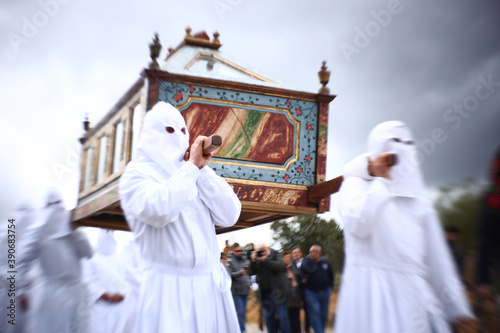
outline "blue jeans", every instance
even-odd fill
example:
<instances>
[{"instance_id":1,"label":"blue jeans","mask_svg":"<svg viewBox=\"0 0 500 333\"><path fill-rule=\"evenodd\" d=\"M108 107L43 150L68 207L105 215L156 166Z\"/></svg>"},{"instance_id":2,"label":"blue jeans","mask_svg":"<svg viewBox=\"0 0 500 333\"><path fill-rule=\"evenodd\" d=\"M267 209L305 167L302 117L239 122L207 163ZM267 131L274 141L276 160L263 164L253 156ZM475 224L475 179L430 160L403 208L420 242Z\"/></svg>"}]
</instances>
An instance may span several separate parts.
<instances>
[{"instance_id":1,"label":"blue jeans","mask_svg":"<svg viewBox=\"0 0 500 333\"><path fill-rule=\"evenodd\" d=\"M307 307L307 314L309 317L309 321L315 333L324 333L325 328L328 316L328 311L331 288L326 289L328 290L320 291L315 291L308 289L305 290L305 296Z\"/></svg>"},{"instance_id":2,"label":"blue jeans","mask_svg":"<svg viewBox=\"0 0 500 333\"><path fill-rule=\"evenodd\" d=\"M241 332L245 332L245 319L247 304L247 299L248 295L237 295L233 294L233 298L237 314L239 324Z\"/></svg>"},{"instance_id":3,"label":"blue jeans","mask_svg":"<svg viewBox=\"0 0 500 333\"><path fill-rule=\"evenodd\" d=\"M271 292L262 292L262 309L265 319L267 328L269 333L278 333L277 321L275 319L275 314L279 315L278 316L280 332L283 333L291 333L289 318L288 317L288 310L286 300L280 304L277 304Z\"/></svg>"}]
</instances>

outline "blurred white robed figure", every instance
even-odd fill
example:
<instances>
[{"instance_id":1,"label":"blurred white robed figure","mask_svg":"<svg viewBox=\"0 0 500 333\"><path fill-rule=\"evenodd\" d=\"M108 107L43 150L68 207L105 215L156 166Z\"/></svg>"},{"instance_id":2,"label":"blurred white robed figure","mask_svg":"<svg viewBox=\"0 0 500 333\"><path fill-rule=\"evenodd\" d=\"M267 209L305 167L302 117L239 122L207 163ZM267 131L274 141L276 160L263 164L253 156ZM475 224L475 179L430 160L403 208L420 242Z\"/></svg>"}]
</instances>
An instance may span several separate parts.
<instances>
[{"instance_id":1,"label":"blurred white robed figure","mask_svg":"<svg viewBox=\"0 0 500 333\"><path fill-rule=\"evenodd\" d=\"M234 225L240 215L241 205L230 185L206 165L210 156L202 157L202 137L197 137L191 148L188 162L183 159L189 144L189 134L184 120L179 111L169 104L160 101L146 114L138 147L139 157L129 163L120 181L121 204L130 227L134 233L142 255L149 266L142 283L136 332L230 333L240 331L230 290L231 279L219 260L220 256L215 231L215 225L226 227Z\"/></svg>"},{"instance_id":2,"label":"blurred white robed figure","mask_svg":"<svg viewBox=\"0 0 500 333\"><path fill-rule=\"evenodd\" d=\"M10 295L12 296L16 293L15 297L9 297L10 282L6 279L10 276L7 271L17 271L15 265L24 255L31 234L30 229L34 225L36 216L34 208L30 201L25 201L18 205L16 209L10 218L14 219L13 223L6 224L0 231L0 243L1 252L5 254L0 258L0 295L1 305L5 304L1 312L3 320L0 324L0 332L8 333L13 332L17 333L33 331L32 321L35 307L25 308L18 301L20 294L16 291ZM39 273L35 267L28 271L26 276L22 279L25 283L24 288L25 292L30 294L30 298L33 299L33 285L37 282ZM11 317L5 316L8 312L7 306L12 298L16 300L15 325L7 324ZM10 248L13 256L9 259L9 245L14 246ZM9 263L14 263L14 267L10 267ZM18 280L20 275L15 274ZM16 287L20 286L18 281ZM10 224L11 228L7 228Z\"/></svg>"},{"instance_id":3,"label":"blurred white robed figure","mask_svg":"<svg viewBox=\"0 0 500 333\"><path fill-rule=\"evenodd\" d=\"M16 313L16 325L14 330L12 331L7 330L6 332L14 332L18 333L25 332L31 332L35 330L34 316L38 310L39 302L39 296L40 292L37 288L43 281L41 274L39 265L32 265L22 280L25 284L24 287L31 301L31 306L27 308L23 308L22 306L18 306ZM33 235L32 229L36 223L37 214L30 202L26 201L19 205L14 215L16 221L16 225L15 229L16 233L16 248L17 258L22 258L26 253L30 239Z\"/></svg>"},{"instance_id":4,"label":"blurred white robed figure","mask_svg":"<svg viewBox=\"0 0 500 333\"><path fill-rule=\"evenodd\" d=\"M38 259L44 281L40 294L41 300L40 306L35 317L37 332L89 332L89 325L88 318L89 314L88 291L82 279L82 273L81 258L92 257L92 249L85 234L79 230L71 230L69 211L65 209L61 195L56 189L50 188L46 198L46 206L42 213L41 223L34 228L30 241L26 246L25 254L19 261L20 293L29 306L31 302L24 293L25 277L31 263Z\"/></svg>"},{"instance_id":5,"label":"blurred white robed figure","mask_svg":"<svg viewBox=\"0 0 500 333\"><path fill-rule=\"evenodd\" d=\"M117 250L117 244L112 230L99 229L97 244L94 249L94 255L85 265L86 280L89 288L91 300L91 333L97 333L101 332L106 333L111 332L115 333L132 332L136 317L139 288L140 288L139 278L133 268L128 265L128 258L124 256L121 252Z\"/></svg>"},{"instance_id":6,"label":"blurred white robed figure","mask_svg":"<svg viewBox=\"0 0 500 333\"><path fill-rule=\"evenodd\" d=\"M345 264L335 322L335 332L342 333L378 332L382 333L451 332L449 323L473 318L462 286L445 240L441 224L431 203L425 198L424 187L418 166L416 152L410 132L403 122L389 121L378 125L371 131L368 141L368 153L358 157L346 165L344 172L344 180L339 193L338 212L344 226L345 248ZM397 155L397 165L389 168L386 161L388 153Z\"/></svg>"}]
</instances>

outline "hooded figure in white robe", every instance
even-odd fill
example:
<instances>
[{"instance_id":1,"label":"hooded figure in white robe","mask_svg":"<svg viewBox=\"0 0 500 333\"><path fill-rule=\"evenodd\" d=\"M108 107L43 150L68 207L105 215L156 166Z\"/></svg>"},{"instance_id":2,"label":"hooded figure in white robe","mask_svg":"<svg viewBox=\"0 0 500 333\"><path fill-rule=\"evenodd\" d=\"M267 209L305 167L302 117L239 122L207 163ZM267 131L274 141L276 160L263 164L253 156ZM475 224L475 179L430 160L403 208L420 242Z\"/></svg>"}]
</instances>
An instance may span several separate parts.
<instances>
[{"instance_id":1,"label":"hooded figure in white robe","mask_svg":"<svg viewBox=\"0 0 500 333\"><path fill-rule=\"evenodd\" d=\"M376 126L369 135L367 152L347 164L344 170L344 179L339 193L338 212L344 226L345 248L345 263L335 322L335 333L364 333L368 332L397 333L451 332L449 323L469 319L473 317L460 279L446 243L443 230L433 206L424 196L424 187L418 166L418 161L410 132L404 123L397 121L389 121ZM367 165L383 152L397 155L397 162L389 171L389 179L370 176Z\"/></svg>"},{"instance_id":2,"label":"hooded figure in white robe","mask_svg":"<svg viewBox=\"0 0 500 333\"><path fill-rule=\"evenodd\" d=\"M186 124L180 112L172 106L164 102L159 102L146 114L138 147L139 157L129 163L120 181L121 204L130 227L134 233L143 258L149 267L143 278L140 297L136 332L217 333L231 333L240 331L230 290L231 279L219 260L220 256L214 226L228 227L234 225L240 215L241 205L230 185L205 164L193 164L194 157L201 156L201 136L196 140L191 148L189 161L185 161L184 157L189 145L189 135Z\"/></svg>"},{"instance_id":3,"label":"hooded figure in white robe","mask_svg":"<svg viewBox=\"0 0 500 333\"><path fill-rule=\"evenodd\" d=\"M0 245L1 253L4 253L0 260L0 296L1 304L9 304L10 299L19 297L19 293L14 298L14 293L7 292L10 287L10 283L7 279L10 275L7 271L16 271L15 263L24 256L26 250L26 246L29 242L30 233L30 229L35 222L35 215L33 205L29 202L24 200L17 208L11 217L13 221L0 230ZM8 318L0 323L0 332L10 333L11 332L19 333L24 332L31 332L33 328L31 325L34 311L30 308L26 309L20 305L18 300L16 300L15 325L9 324L10 317L6 316L9 312L6 306L1 313L3 318ZM23 280L25 283L25 290L31 294L34 281L37 277L37 273L35 269L31 269ZM6 254L13 255L9 258ZM9 266L14 263L14 267Z\"/></svg>"},{"instance_id":4,"label":"hooded figure in white robe","mask_svg":"<svg viewBox=\"0 0 500 333\"><path fill-rule=\"evenodd\" d=\"M71 230L69 211L65 210L61 194L52 187L48 192L41 222L34 230L29 243L26 247L25 255L20 259L19 264L20 287L19 294L25 297L24 278L32 263L38 259L45 282L41 288L41 304L36 315L37 332L89 332L89 297L87 288L82 279L81 258L92 257L92 249L85 234L79 230ZM28 306L32 305L31 299L27 299Z\"/></svg>"},{"instance_id":5,"label":"hooded figure in white robe","mask_svg":"<svg viewBox=\"0 0 500 333\"><path fill-rule=\"evenodd\" d=\"M140 288L139 280L135 273L127 263L128 258L122 255L117 249L117 244L112 230L100 229L93 257L85 265L88 284L92 301L91 322L91 333L106 333L110 332L117 333L132 332L136 317L139 287Z\"/></svg>"},{"instance_id":6,"label":"hooded figure in white robe","mask_svg":"<svg viewBox=\"0 0 500 333\"><path fill-rule=\"evenodd\" d=\"M26 332L32 332L36 328L34 324L34 316L38 310L39 300L39 289L37 289L43 279L40 275L40 269L39 265L33 265L28 271L25 277L22 278L25 284L23 287L31 300L32 306L25 308L19 305L16 312L16 324L13 330L5 332L13 332L17 333ZM33 234L33 228L36 223L36 214L33 206L27 201L19 205L14 215L15 221L16 243L15 241L17 258L22 258L24 257Z\"/></svg>"}]
</instances>

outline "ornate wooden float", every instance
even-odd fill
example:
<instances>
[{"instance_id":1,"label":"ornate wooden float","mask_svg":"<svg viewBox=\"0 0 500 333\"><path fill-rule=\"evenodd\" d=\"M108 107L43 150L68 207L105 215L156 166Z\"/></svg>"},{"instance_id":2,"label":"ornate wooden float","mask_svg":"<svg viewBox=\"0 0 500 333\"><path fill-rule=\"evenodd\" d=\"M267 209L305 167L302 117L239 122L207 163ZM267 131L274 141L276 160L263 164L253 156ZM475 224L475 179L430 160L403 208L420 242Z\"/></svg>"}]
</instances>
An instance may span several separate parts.
<instances>
[{"instance_id":1,"label":"ornate wooden float","mask_svg":"<svg viewBox=\"0 0 500 333\"><path fill-rule=\"evenodd\" d=\"M209 165L219 175L225 178L232 186L242 203L242 212L236 226L217 229L218 234L306 213L320 213L329 210L329 189L325 189L325 173L327 144L328 106L335 96L330 95L327 86L329 75L324 62L319 74L322 87L317 94L298 91L249 69L221 53L218 32L211 41L205 31L192 36L188 27L185 38L177 48L171 48L162 67L157 61L161 48L158 35L150 46L152 62L142 73L140 78L99 122L91 128L87 119L84 123L85 133L81 139L82 147L81 177L78 204L72 213L72 222L78 226L90 226L129 230L120 206L118 190L119 178L128 162L136 155L136 146L144 114L159 101L165 101L177 107L186 120L192 141L199 135L219 134L223 139L222 146L216 151Z\"/></svg>"}]
</instances>

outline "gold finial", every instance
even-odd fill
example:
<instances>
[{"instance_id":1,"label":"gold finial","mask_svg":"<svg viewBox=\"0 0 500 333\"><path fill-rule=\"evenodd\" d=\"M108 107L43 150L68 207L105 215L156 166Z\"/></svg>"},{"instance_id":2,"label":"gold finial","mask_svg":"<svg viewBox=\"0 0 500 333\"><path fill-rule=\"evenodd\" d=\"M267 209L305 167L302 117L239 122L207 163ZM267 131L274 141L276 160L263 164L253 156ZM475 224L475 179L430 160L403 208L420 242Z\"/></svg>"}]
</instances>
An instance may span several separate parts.
<instances>
[{"instance_id":1,"label":"gold finial","mask_svg":"<svg viewBox=\"0 0 500 333\"><path fill-rule=\"evenodd\" d=\"M219 31L215 31L213 34L214 38L212 43L215 44L220 44L219 38L217 38L221 35L217 32Z\"/></svg>"},{"instance_id":2,"label":"gold finial","mask_svg":"<svg viewBox=\"0 0 500 333\"><path fill-rule=\"evenodd\" d=\"M150 56L152 60L150 64L149 65L149 69L160 69L157 59L159 57L162 46L160 42L158 33L155 33L155 38L153 39L153 43L149 44L150 50Z\"/></svg>"},{"instance_id":3,"label":"gold finial","mask_svg":"<svg viewBox=\"0 0 500 333\"><path fill-rule=\"evenodd\" d=\"M191 34L192 29L188 26L187 26L185 30L186 32L186 37L192 37Z\"/></svg>"},{"instance_id":4,"label":"gold finial","mask_svg":"<svg viewBox=\"0 0 500 333\"><path fill-rule=\"evenodd\" d=\"M329 94L330 92L329 88L325 86L328 84L330 76L330 71L328 71L326 65L326 61L324 61L323 60L321 69L318 73L319 79L322 86L319 90L319 93L322 94Z\"/></svg>"},{"instance_id":5,"label":"gold finial","mask_svg":"<svg viewBox=\"0 0 500 333\"><path fill-rule=\"evenodd\" d=\"M83 128L87 133L90 129L90 123L88 119L88 113L85 113L85 120L83 122Z\"/></svg>"},{"instance_id":6,"label":"gold finial","mask_svg":"<svg viewBox=\"0 0 500 333\"><path fill-rule=\"evenodd\" d=\"M88 114L86 111L84 121L82 122L83 124L83 128L85 132L89 132L90 130L90 123L88 119ZM79 142L83 145L85 143L86 139L85 134L79 139Z\"/></svg>"}]
</instances>

